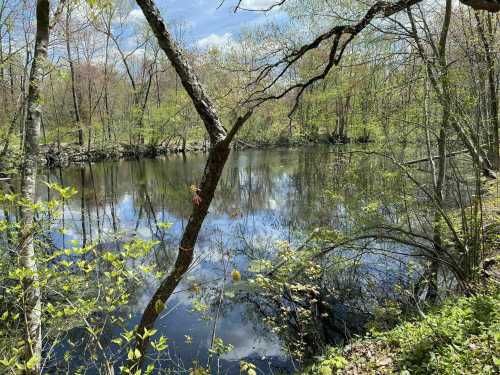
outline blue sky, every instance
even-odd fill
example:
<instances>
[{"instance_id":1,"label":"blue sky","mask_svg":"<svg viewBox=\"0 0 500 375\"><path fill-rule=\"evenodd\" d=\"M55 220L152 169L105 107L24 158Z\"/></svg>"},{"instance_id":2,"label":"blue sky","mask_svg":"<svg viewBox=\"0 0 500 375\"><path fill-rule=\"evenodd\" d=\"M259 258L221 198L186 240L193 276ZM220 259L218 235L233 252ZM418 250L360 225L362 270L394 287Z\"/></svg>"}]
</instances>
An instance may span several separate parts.
<instances>
[{"instance_id":1,"label":"blue sky","mask_svg":"<svg viewBox=\"0 0 500 375\"><path fill-rule=\"evenodd\" d=\"M226 0L223 6L218 9L221 0L157 0L156 3L161 10L163 17L168 21L179 21L187 23L189 30L188 38L187 42L197 44L202 47L215 44L219 45L228 43L237 36L242 27L266 22L266 21L278 16L278 12L274 11L268 14L261 12L250 12L240 11L234 13L234 7L237 3L237 0ZM244 0L243 4L246 8L253 9L264 9L276 0ZM141 11L136 6L129 15L133 18L141 19L142 15Z\"/></svg>"}]
</instances>

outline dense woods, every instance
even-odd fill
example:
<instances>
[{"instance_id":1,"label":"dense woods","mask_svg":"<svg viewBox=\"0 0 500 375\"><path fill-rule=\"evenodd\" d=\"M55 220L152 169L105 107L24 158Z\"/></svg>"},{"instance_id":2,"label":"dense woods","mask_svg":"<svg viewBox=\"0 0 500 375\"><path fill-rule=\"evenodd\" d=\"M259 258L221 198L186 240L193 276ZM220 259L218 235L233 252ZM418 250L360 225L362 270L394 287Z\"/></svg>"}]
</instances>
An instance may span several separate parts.
<instances>
[{"instance_id":1,"label":"dense woods","mask_svg":"<svg viewBox=\"0 0 500 375\"><path fill-rule=\"evenodd\" d=\"M0 371L11 374L72 373L137 374L168 373L310 373L315 374L354 373L496 373L499 369L499 200L497 175L500 169L499 110L500 3L496 0L412 0L359 2L322 0L200 1L199 14L224 14L225 20L256 16L230 32L200 37L199 25L171 17L170 9L189 6L176 1L0 0L0 190ZM253 321L252 334L263 343L264 356L253 347L246 355L225 326L244 319ZM169 319L181 308L186 314ZM207 333L196 322L205 321Z\"/></svg>"}]
</instances>

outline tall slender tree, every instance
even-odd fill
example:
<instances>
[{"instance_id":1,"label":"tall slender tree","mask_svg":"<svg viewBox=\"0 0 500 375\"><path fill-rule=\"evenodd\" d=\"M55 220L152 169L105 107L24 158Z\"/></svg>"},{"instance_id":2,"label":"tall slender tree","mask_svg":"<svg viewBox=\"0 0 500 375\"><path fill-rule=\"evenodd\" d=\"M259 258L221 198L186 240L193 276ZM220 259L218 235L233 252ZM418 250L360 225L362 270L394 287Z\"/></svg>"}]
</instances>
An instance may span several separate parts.
<instances>
[{"instance_id":1,"label":"tall slender tree","mask_svg":"<svg viewBox=\"0 0 500 375\"><path fill-rule=\"evenodd\" d=\"M497 66L498 63L494 51L495 33L494 28L497 26L493 25L491 14L488 14L482 19L478 12L475 12L478 32L483 45L485 58L487 66L487 82L489 97L489 102L490 106L489 117L490 129L489 156L493 166L496 170L500 169L500 143L499 126L500 128L498 101ZM483 24L486 23L486 28Z\"/></svg>"},{"instance_id":2,"label":"tall slender tree","mask_svg":"<svg viewBox=\"0 0 500 375\"><path fill-rule=\"evenodd\" d=\"M75 122L78 128L77 130L78 134L78 144L82 147L84 144L84 136L81 121L80 111L79 96L77 92L76 77L76 73L72 56L70 40L71 36L70 24L71 18L71 7L69 2L67 6L65 26L64 32L67 56L70 72L73 107Z\"/></svg>"},{"instance_id":3,"label":"tall slender tree","mask_svg":"<svg viewBox=\"0 0 500 375\"><path fill-rule=\"evenodd\" d=\"M25 128L24 157L22 167L21 192L24 199L28 202L34 203L36 199L35 190L36 184L42 109L41 87L48 54L50 11L50 0L38 0L36 10L36 38L34 54L31 68L27 104L27 112ZM31 205L27 204L20 207L20 211L22 223L21 240L21 245L19 254L20 266L27 270L27 275L23 280L23 295L22 299L25 327L25 353L26 367L25 374L38 374L41 370L42 346L41 321L41 295L38 283L38 272L36 263L33 233L34 221L34 211Z\"/></svg>"}]
</instances>

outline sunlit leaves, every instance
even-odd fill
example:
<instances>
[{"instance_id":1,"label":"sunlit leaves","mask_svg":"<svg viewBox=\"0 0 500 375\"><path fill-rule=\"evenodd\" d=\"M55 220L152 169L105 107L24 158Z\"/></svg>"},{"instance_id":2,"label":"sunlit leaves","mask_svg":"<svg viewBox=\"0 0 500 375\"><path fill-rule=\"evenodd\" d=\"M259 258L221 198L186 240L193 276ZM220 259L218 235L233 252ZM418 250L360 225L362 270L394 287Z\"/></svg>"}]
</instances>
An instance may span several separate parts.
<instances>
[{"instance_id":1,"label":"sunlit leaves","mask_svg":"<svg viewBox=\"0 0 500 375\"><path fill-rule=\"evenodd\" d=\"M193 312L200 313L205 313L208 309L208 305L204 304L201 299L194 299L192 303L192 307L191 311Z\"/></svg>"},{"instance_id":2,"label":"sunlit leaves","mask_svg":"<svg viewBox=\"0 0 500 375\"><path fill-rule=\"evenodd\" d=\"M138 238L121 246L119 251L108 249L96 244L81 246L79 241L69 240L70 247L57 248L43 236L51 230L70 235L68 229L60 224L57 220L64 206L63 201L70 199L77 191L51 183L46 186L58 195L58 199L34 204L21 199L15 194L0 194L0 204L7 210L14 210L21 206L26 206L35 211L38 216L35 227L31 228L35 234L36 258L38 269L38 278L33 285L41 288L43 297L42 316L44 329L51 335L56 335L80 326L93 339L84 343L90 347L103 335L104 324L115 324L118 329L125 321L120 315L122 310L129 302L129 290L145 276L156 273L156 268L148 263L149 254L158 245L158 241L146 241ZM33 279L34 270L16 266L18 262L6 261L0 253L0 284L5 292L2 297L2 306L9 306L0 316L0 321L4 322L6 331L13 340L22 335L18 330L22 325L18 323L23 309L16 301L21 300L23 295L22 281ZM1 219L0 224L0 234L5 234L10 242L4 242L15 248L19 239L17 235L20 229L18 223ZM1 366L20 368L24 366L15 351L16 347L10 346L9 355L2 359ZM134 337L134 332L125 330L121 334L119 329L117 336L109 339L115 344L120 346L126 341L129 345ZM64 355L65 360L69 362L80 342L75 343L68 340L69 349ZM144 338L152 337L157 331L147 330L143 334ZM132 262L137 262L137 268L127 267ZM106 322L102 322L101 316L107 316ZM163 340L159 341L159 347L163 348ZM59 345L56 339L52 344ZM138 353L132 352L135 359Z\"/></svg>"},{"instance_id":3,"label":"sunlit leaves","mask_svg":"<svg viewBox=\"0 0 500 375\"><path fill-rule=\"evenodd\" d=\"M262 273L271 270L272 266L272 262L269 260L261 259L251 260L248 270L251 272L258 273Z\"/></svg>"},{"instance_id":4,"label":"sunlit leaves","mask_svg":"<svg viewBox=\"0 0 500 375\"><path fill-rule=\"evenodd\" d=\"M159 313L163 311L165 307L165 306L164 302L159 299L157 300L156 301L154 307L156 312Z\"/></svg>"},{"instance_id":5,"label":"sunlit leaves","mask_svg":"<svg viewBox=\"0 0 500 375\"><path fill-rule=\"evenodd\" d=\"M205 368L196 366L194 367L189 369L189 375L208 375L211 373Z\"/></svg>"},{"instance_id":6,"label":"sunlit leaves","mask_svg":"<svg viewBox=\"0 0 500 375\"><path fill-rule=\"evenodd\" d=\"M73 187L63 187L60 185L56 183L52 183L44 182L47 187L52 190L58 193L62 199L68 200L76 194L77 194L77 190Z\"/></svg>"},{"instance_id":7,"label":"sunlit leaves","mask_svg":"<svg viewBox=\"0 0 500 375\"><path fill-rule=\"evenodd\" d=\"M29 370L34 370L37 365L40 361L41 358L37 355L33 355L26 363L26 368Z\"/></svg>"},{"instance_id":8,"label":"sunlit leaves","mask_svg":"<svg viewBox=\"0 0 500 375\"><path fill-rule=\"evenodd\" d=\"M214 354L221 356L232 351L234 348L234 346L230 344L226 344L220 337L216 337L213 341L213 343L212 347L209 351Z\"/></svg>"},{"instance_id":9,"label":"sunlit leaves","mask_svg":"<svg viewBox=\"0 0 500 375\"><path fill-rule=\"evenodd\" d=\"M253 261L248 269L255 274L250 278L249 285L254 287L265 302L266 306L272 306L273 312L264 318L264 323L270 327L271 331L279 335L287 342L287 346L296 358L300 358L308 351L306 341L309 336L315 334L317 328L316 317L321 297L320 290L325 269L321 266L321 258L316 256L322 250L313 246L307 246L297 249L288 242L279 240L276 245L275 261L269 260ZM321 243L324 238L321 230L314 230L310 237L311 244ZM300 335L290 327L290 321L296 322L300 327ZM326 232L326 238L330 237L338 239L338 235Z\"/></svg>"},{"instance_id":10,"label":"sunlit leaves","mask_svg":"<svg viewBox=\"0 0 500 375\"><path fill-rule=\"evenodd\" d=\"M253 364L249 362L244 361L240 361L240 373L245 373L248 375L256 375L256 366Z\"/></svg>"},{"instance_id":11,"label":"sunlit leaves","mask_svg":"<svg viewBox=\"0 0 500 375\"><path fill-rule=\"evenodd\" d=\"M138 349L134 349L130 348L127 354L127 359L131 361L136 359L140 359L142 357L141 353Z\"/></svg>"},{"instance_id":12,"label":"sunlit leaves","mask_svg":"<svg viewBox=\"0 0 500 375\"><path fill-rule=\"evenodd\" d=\"M157 224L159 228L163 230L167 230L171 228L173 224L174 223L166 222L161 222Z\"/></svg>"},{"instance_id":13,"label":"sunlit leaves","mask_svg":"<svg viewBox=\"0 0 500 375\"><path fill-rule=\"evenodd\" d=\"M151 346L158 352L161 352L167 349L168 348L167 339L162 335L156 340L151 342Z\"/></svg>"},{"instance_id":14,"label":"sunlit leaves","mask_svg":"<svg viewBox=\"0 0 500 375\"><path fill-rule=\"evenodd\" d=\"M124 244L123 248L125 251L125 256L126 256L132 259L137 259L144 256L148 255L155 246L159 244L159 241L147 241L140 239L136 239L128 243Z\"/></svg>"}]
</instances>

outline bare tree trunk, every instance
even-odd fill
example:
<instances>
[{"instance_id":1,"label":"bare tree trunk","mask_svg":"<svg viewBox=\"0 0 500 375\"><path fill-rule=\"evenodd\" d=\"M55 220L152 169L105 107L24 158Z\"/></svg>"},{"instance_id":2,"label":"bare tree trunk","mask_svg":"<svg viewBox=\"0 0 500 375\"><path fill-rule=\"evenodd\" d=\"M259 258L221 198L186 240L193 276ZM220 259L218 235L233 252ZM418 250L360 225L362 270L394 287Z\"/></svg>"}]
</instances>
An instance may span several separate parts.
<instances>
[{"instance_id":1,"label":"bare tree trunk","mask_svg":"<svg viewBox=\"0 0 500 375\"><path fill-rule=\"evenodd\" d=\"M3 26L0 22L0 83L3 87L6 87L5 82L5 65L3 45L3 37L2 32ZM7 110L7 93L5 89L2 89L1 96L2 94L2 101L4 108L4 110ZM2 21L3 16L3 12L5 4L2 1L2 5L0 5L0 21L1 23Z\"/></svg>"},{"instance_id":2,"label":"bare tree trunk","mask_svg":"<svg viewBox=\"0 0 500 375\"><path fill-rule=\"evenodd\" d=\"M10 94L13 99L14 95L14 76L12 59L9 59L8 70L9 68L10 86ZM8 53L10 57L12 54L12 36L10 31L8 31Z\"/></svg>"},{"instance_id":3,"label":"bare tree trunk","mask_svg":"<svg viewBox=\"0 0 500 375\"><path fill-rule=\"evenodd\" d=\"M417 31L412 15L411 11L408 11L414 38L420 55L426 64L427 71L427 75L437 96L441 99L442 115L438 139L438 147L439 161L438 165L435 164L431 153L431 144L429 136L428 122L427 81L425 88L425 95L424 112L426 128L427 151L433 179L433 184L435 199L437 206L434 216L433 229L433 235L434 255L430 262L431 264L427 273L428 285L428 289L426 297L429 302L436 303L438 296L438 280L439 262L442 255L442 239L440 223L442 217L440 212L443 204L445 188L447 160L446 156L447 146L447 133L450 121L451 111L451 99L448 69L446 54L447 40L451 20L452 6L452 0L446 0L446 8L438 42L436 44L430 37L428 41L431 45L437 62L430 62L426 55ZM425 29L427 32L427 26L424 22Z\"/></svg>"},{"instance_id":4,"label":"bare tree trunk","mask_svg":"<svg viewBox=\"0 0 500 375\"><path fill-rule=\"evenodd\" d=\"M481 148L479 144L475 144L474 137L469 134L461 123L462 119L460 118L451 111L453 104L449 84L448 69L447 65L443 63L444 53L443 48L446 49L446 38L449 26L449 16L445 15L445 19L441 33L439 44L439 49L437 51L432 41L434 55L430 57L426 54L417 30L414 18L410 9L407 12L409 17L412 33L419 53L426 66L427 72L431 83L439 101L443 108L449 108L449 113L451 125L469 152L476 166L482 170L484 175L489 177L496 178L495 174L491 169L491 164ZM443 37L445 38L443 43Z\"/></svg>"},{"instance_id":5,"label":"bare tree trunk","mask_svg":"<svg viewBox=\"0 0 500 375\"><path fill-rule=\"evenodd\" d=\"M8 151L10 144L10 140L15 129L15 127L24 104L22 102L22 94L20 94L16 105L16 109L11 119L9 127L7 131L2 149L0 152L0 169L5 161Z\"/></svg>"},{"instance_id":6,"label":"bare tree trunk","mask_svg":"<svg viewBox=\"0 0 500 375\"><path fill-rule=\"evenodd\" d=\"M439 160L436 179L435 190L436 201L439 207L443 207L445 189L447 160L446 156L447 148L447 134L451 110L450 106L451 102L450 94L448 68L446 53L446 49L448 33L451 20L452 6L452 0L446 0L445 14L438 44L438 55L440 68L442 72L440 79L443 93L445 97L442 110L442 118L438 142L438 148ZM434 219L433 228L434 233L433 238L435 253L435 258L431 262L429 286L427 296L428 301L432 303L436 303L438 298L438 282L439 260L442 255L442 248L443 244L440 225L441 215L439 210L436 210Z\"/></svg>"},{"instance_id":7,"label":"bare tree trunk","mask_svg":"<svg viewBox=\"0 0 500 375\"><path fill-rule=\"evenodd\" d=\"M28 48L26 55L23 72L22 85L21 84L23 94L22 103L23 101L22 114L22 120L20 124L19 134L20 140L19 150L24 150L25 135L26 131L25 127L27 120L27 110L28 112L27 106L29 86L29 73L30 75L29 66L31 55L30 51ZM27 45L28 45L28 39L29 38L25 37Z\"/></svg>"},{"instance_id":8,"label":"bare tree trunk","mask_svg":"<svg viewBox=\"0 0 500 375\"><path fill-rule=\"evenodd\" d=\"M109 72L109 44L110 38L109 34L111 33L110 29L112 20L111 21L111 16L107 19L106 24L107 30L105 46L105 51L104 74L104 100L106 116L107 131L108 135L108 140L111 141L112 137L111 123L112 119L110 108L109 99L109 78L108 80Z\"/></svg>"},{"instance_id":9,"label":"bare tree trunk","mask_svg":"<svg viewBox=\"0 0 500 375\"><path fill-rule=\"evenodd\" d=\"M496 58L493 56L494 52L491 45L494 40L494 32L490 14L487 15L488 36L477 11L475 14L478 30L483 44L488 72L488 83L490 111L490 143L489 156L493 166L496 170L500 170L500 159L499 150L500 146L499 127L499 117L497 85Z\"/></svg>"},{"instance_id":10,"label":"bare tree trunk","mask_svg":"<svg viewBox=\"0 0 500 375\"><path fill-rule=\"evenodd\" d=\"M137 123L137 127L139 132L138 139L140 145L144 144L145 140L143 132L143 127L144 117L149 97L152 82L153 76L153 69L154 65L152 64L150 67L149 72L149 76L146 87L144 95L143 102L140 108L139 118ZM156 60L156 55L155 58Z\"/></svg>"},{"instance_id":11,"label":"bare tree trunk","mask_svg":"<svg viewBox=\"0 0 500 375\"><path fill-rule=\"evenodd\" d=\"M41 107L40 92L43 75L43 67L47 58L47 52L49 37L49 22L50 0L38 0L36 11L36 40L34 57L31 68L27 105L27 114L25 128L26 135L24 146L24 157L22 169L21 191L23 198L30 202L36 202L35 188L36 182L41 120ZM23 282L23 301L25 329L25 361L31 360L33 365L24 371L28 374L38 374L41 370L42 341L41 330L41 295L38 283L38 272L36 263L33 236L34 214L33 209L26 205L22 205L20 210L22 225L20 254L19 252L20 266L30 271L28 275Z\"/></svg>"},{"instance_id":12,"label":"bare tree trunk","mask_svg":"<svg viewBox=\"0 0 500 375\"><path fill-rule=\"evenodd\" d=\"M244 116L238 118L228 134L223 126L212 101L206 93L193 69L167 29L158 9L152 0L137 0L137 3L141 8L162 49L170 60L204 124L211 141L211 146L200 184L193 197L192 212L181 239L177 258L173 269L163 281L150 301L144 312L136 332L136 348L142 354L129 363L131 369L137 370L142 367L149 340L143 333L147 330L151 330L158 316L163 309L166 302L188 270L193 260L194 246L212 200L225 164L230 153L230 143L236 133L251 115L251 111L246 112Z\"/></svg>"},{"instance_id":13,"label":"bare tree trunk","mask_svg":"<svg viewBox=\"0 0 500 375\"><path fill-rule=\"evenodd\" d=\"M138 87L138 84L134 78L131 68L128 61L128 57L131 55L126 55L121 48L118 40L114 37L112 33L111 27L110 25L106 32L108 37L112 39L120 55L132 88L133 92L133 98L132 96L133 104L133 108L138 110L142 110L141 99L141 94L145 87ZM142 144L141 134L137 138L134 133L135 128L141 128L142 126L143 113L140 113L134 124L129 134L129 142L131 145L135 142Z\"/></svg>"},{"instance_id":14,"label":"bare tree trunk","mask_svg":"<svg viewBox=\"0 0 500 375\"><path fill-rule=\"evenodd\" d=\"M68 3L67 7L65 29L65 39L67 54L68 61L70 69L71 85L72 96L75 121L78 127L78 144L81 146L84 146L83 131L81 124L81 120L76 85L76 77L73 59L72 60L70 41L70 16L71 18L70 4Z\"/></svg>"}]
</instances>

